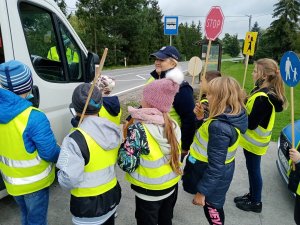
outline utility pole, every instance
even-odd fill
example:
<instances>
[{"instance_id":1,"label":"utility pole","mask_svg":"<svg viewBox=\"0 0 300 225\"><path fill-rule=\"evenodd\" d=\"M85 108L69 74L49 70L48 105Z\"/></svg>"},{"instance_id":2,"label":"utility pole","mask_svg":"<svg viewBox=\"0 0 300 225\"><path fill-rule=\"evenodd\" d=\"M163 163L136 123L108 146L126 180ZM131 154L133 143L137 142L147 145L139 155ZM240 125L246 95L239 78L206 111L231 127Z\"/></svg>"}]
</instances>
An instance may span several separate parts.
<instances>
[{"instance_id":1,"label":"utility pole","mask_svg":"<svg viewBox=\"0 0 300 225\"><path fill-rule=\"evenodd\" d=\"M252 15L247 15L245 16L249 17L249 27L248 31L251 31L251 25Z\"/></svg>"}]
</instances>

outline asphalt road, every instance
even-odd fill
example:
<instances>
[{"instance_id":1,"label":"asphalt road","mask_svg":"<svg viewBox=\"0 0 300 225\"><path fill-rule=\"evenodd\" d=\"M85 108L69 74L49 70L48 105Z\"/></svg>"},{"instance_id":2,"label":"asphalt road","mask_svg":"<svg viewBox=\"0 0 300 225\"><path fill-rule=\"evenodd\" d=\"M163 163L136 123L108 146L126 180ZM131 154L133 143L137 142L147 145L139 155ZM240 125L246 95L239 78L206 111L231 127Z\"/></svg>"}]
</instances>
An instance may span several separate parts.
<instances>
[{"instance_id":1,"label":"asphalt road","mask_svg":"<svg viewBox=\"0 0 300 225\"><path fill-rule=\"evenodd\" d=\"M226 219L226 224L231 225L293 225L293 214L294 200L288 191L286 186L281 179L276 167L277 149L277 143L272 142L266 155L262 159L262 171L264 182L262 197L263 199L263 208L262 213L245 212L236 208L233 202L233 198L238 195L246 193L248 186L248 181L243 152L240 148L236 157L236 167L233 181L227 194L226 203L224 207ZM208 223L204 215L202 207L194 206L191 202L193 196L184 192L180 181L179 188L179 196L175 207L173 225L207 225ZM71 215L69 211L69 193L61 189L56 182L51 186L49 211L48 215L49 225L71 225ZM122 188L122 198L118 210L118 216L115 223L117 225L131 225L135 224L134 210L135 212L134 194L131 190L129 184L124 179L124 173L118 169L117 171L118 179ZM8 196L0 201L0 225L15 225L20 224L19 215L19 210L12 197Z\"/></svg>"}]
</instances>

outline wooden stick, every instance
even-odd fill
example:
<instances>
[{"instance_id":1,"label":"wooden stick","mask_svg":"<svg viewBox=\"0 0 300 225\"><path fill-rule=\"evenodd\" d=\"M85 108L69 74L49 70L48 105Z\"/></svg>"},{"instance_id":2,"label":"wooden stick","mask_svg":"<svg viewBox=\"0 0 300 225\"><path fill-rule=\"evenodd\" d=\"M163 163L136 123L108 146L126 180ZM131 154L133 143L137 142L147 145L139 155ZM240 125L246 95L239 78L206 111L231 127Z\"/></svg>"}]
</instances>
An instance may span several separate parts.
<instances>
[{"instance_id":1,"label":"wooden stick","mask_svg":"<svg viewBox=\"0 0 300 225\"><path fill-rule=\"evenodd\" d=\"M291 102L291 117L292 133L292 148L295 148L295 132L294 128L295 130L294 123L294 88L292 87L290 88ZM295 171L295 163L292 163L292 170Z\"/></svg>"},{"instance_id":2,"label":"wooden stick","mask_svg":"<svg viewBox=\"0 0 300 225\"><path fill-rule=\"evenodd\" d=\"M205 76L208 64L209 54L210 54L211 42L212 42L210 39L208 45L207 50L206 57L203 73L199 76ZM199 83L199 91L200 89L199 94L199 100L201 100L202 92L200 85L201 85L201 81ZM201 79L201 77L199 78Z\"/></svg>"},{"instance_id":3,"label":"wooden stick","mask_svg":"<svg viewBox=\"0 0 300 225\"><path fill-rule=\"evenodd\" d=\"M87 99L82 113L79 121L78 128L82 122L83 118L85 113L91 97L92 93L94 89L94 87L98 79L101 74L104 64L107 54L108 50L109 49L105 48L99 65L96 65L95 74L95 76L91 87L89 91Z\"/></svg>"},{"instance_id":4,"label":"wooden stick","mask_svg":"<svg viewBox=\"0 0 300 225\"><path fill-rule=\"evenodd\" d=\"M194 58L194 64L193 68L192 81L192 87L194 84L195 74L196 62L197 58Z\"/></svg>"},{"instance_id":5,"label":"wooden stick","mask_svg":"<svg viewBox=\"0 0 300 225\"><path fill-rule=\"evenodd\" d=\"M245 65L246 63L245 68L244 75L242 87L244 90L246 78L248 65L249 60L249 56L247 53L246 58Z\"/></svg>"}]
</instances>

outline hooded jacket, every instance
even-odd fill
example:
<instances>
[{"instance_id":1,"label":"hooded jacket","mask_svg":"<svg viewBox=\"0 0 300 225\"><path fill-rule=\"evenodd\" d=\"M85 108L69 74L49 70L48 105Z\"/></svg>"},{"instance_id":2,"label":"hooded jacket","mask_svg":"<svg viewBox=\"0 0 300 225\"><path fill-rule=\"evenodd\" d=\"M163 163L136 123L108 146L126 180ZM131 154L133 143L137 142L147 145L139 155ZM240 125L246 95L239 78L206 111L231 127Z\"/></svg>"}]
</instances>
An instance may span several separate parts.
<instances>
[{"instance_id":1,"label":"hooded jacket","mask_svg":"<svg viewBox=\"0 0 300 225\"><path fill-rule=\"evenodd\" d=\"M78 186L78 184L84 181L84 168L89 162L90 156L86 141L81 133L77 129L64 138L61 148L61 152L56 166L60 169L58 172L58 180L61 186L65 189L70 190ZM98 196L92 197L79 197L71 196L71 201L70 205L71 213L76 217L98 217L107 215L115 210L116 205L119 203L121 196L121 190L118 182L115 187L108 191ZM103 118L95 116L87 116L79 127L83 130L98 144L105 150L109 151L116 148L121 145L122 136L121 129L113 123Z\"/></svg>"},{"instance_id":2,"label":"hooded jacket","mask_svg":"<svg viewBox=\"0 0 300 225\"><path fill-rule=\"evenodd\" d=\"M235 161L225 164L228 146L232 145L238 139L238 134L234 128L240 129L241 133L246 133L248 122L246 112L244 109L240 114L236 115L223 114L215 118L210 124L208 129L209 137L207 149L208 159L208 163L199 161L190 156L188 156L184 170L183 181L183 186L184 190L195 195L198 192L206 196L206 202L207 202L216 208L222 208L224 204L226 195L233 177L235 165Z\"/></svg>"},{"instance_id":3,"label":"hooded jacket","mask_svg":"<svg viewBox=\"0 0 300 225\"><path fill-rule=\"evenodd\" d=\"M36 110L32 110L29 116L28 122L23 134L23 137L25 148L28 153L33 153L36 149L39 156L46 161L51 162L56 162L60 151L60 147L56 143L54 135L51 129L50 123L46 116L43 112ZM7 124L22 112L29 107L32 106L32 103L25 99L17 95L10 91L0 88L0 124L3 125Z\"/></svg>"}]
</instances>

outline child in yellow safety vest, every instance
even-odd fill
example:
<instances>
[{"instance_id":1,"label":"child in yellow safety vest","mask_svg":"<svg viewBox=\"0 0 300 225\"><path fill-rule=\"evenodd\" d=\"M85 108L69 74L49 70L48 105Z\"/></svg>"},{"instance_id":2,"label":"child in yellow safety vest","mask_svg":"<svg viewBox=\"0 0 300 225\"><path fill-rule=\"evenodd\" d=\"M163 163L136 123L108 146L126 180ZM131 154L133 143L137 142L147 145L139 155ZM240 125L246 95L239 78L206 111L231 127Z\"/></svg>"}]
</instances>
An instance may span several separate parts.
<instances>
[{"instance_id":1,"label":"child in yellow safety vest","mask_svg":"<svg viewBox=\"0 0 300 225\"><path fill-rule=\"evenodd\" d=\"M226 194L228 190L233 177L235 165L235 155L240 139L240 133L246 132L247 126L247 117L243 102L245 95L238 83L235 79L228 77L218 77L209 82L207 90L207 98L209 102L209 116L196 133L187 158L183 178L183 189L189 193L194 194L193 204L203 206L206 217L210 224L224 224L225 216L223 208L225 201Z\"/></svg>"},{"instance_id":2,"label":"child in yellow safety vest","mask_svg":"<svg viewBox=\"0 0 300 225\"><path fill-rule=\"evenodd\" d=\"M120 201L121 195L121 189L116 177L115 166L117 159L118 150L122 140L122 133L120 127L108 120L97 116L102 106L102 95L98 87L95 87L87 106L82 123L78 127L74 128L68 136L64 138L61 148L61 152L56 166L60 169L58 172L58 180L61 187L70 191L71 195L70 210L73 216L72 219L73 224L79 225L88 224L94 224L113 225L116 208ZM73 106L78 116L81 116L87 99L91 84L84 83L77 86L73 93L72 100Z\"/></svg>"},{"instance_id":3,"label":"child in yellow safety vest","mask_svg":"<svg viewBox=\"0 0 300 225\"><path fill-rule=\"evenodd\" d=\"M175 94L179 91L179 84L183 79L182 73L172 73L172 70L166 74L166 78L153 81L144 87L141 105L143 108L135 109L129 106L128 110L135 122L128 127L125 139L119 151L118 163L121 169L126 172L126 179L131 183L131 187L135 192L136 209L135 214L136 220L138 225L168 225L172 224L173 212L177 198L178 188L178 183L181 179L180 156L180 139L181 135L180 128L176 121L170 118L168 114L172 106Z\"/></svg>"},{"instance_id":4,"label":"child in yellow safety vest","mask_svg":"<svg viewBox=\"0 0 300 225\"><path fill-rule=\"evenodd\" d=\"M215 71L214 70L210 71L207 71L205 75L201 76L200 85L201 97L200 101L196 102L194 110L196 117L199 122L197 125L197 128L199 128L204 121L204 120L208 118L209 114L208 107L208 101L206 96L207 94L207 90L209 82L215 78L220 77L221 77L221 73L219 71Z\"/></svg>"},{"instance_id":5,"label":"child in yellow safety vest","mask_svg":"<svg viewBox=\"0 0 300 225\"><path fill-rule=\"evenodd\" d=\"M279 70L278 63L272 59L266 58L256 60L252 76L255 83L255 87L251 92L246 102L246 106L248 117L248 128L245 134L241 135L240 145L243 147L246 160L246 165L248 173L249 183L249 193L234 198L234 202L236 203L236 207L245 211L250 211L258 213L262 212L262 193L263 181L261 173L261 158L266 152L271 140L272 132L275 121L275 114L282 111L286 108L287 102L285 97L284 84Z\"/></svg>"}]
</instances>

